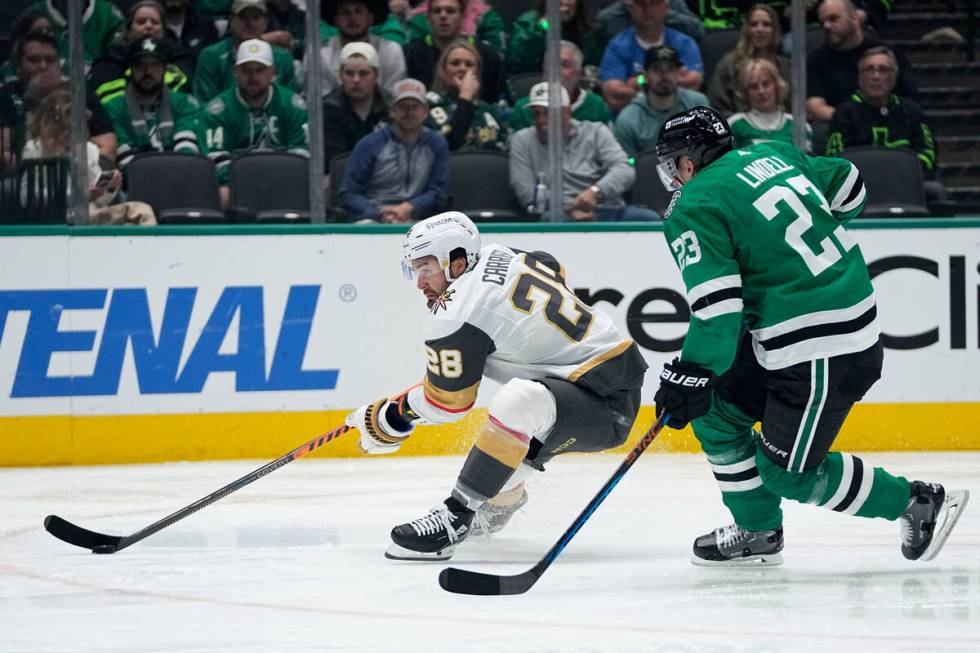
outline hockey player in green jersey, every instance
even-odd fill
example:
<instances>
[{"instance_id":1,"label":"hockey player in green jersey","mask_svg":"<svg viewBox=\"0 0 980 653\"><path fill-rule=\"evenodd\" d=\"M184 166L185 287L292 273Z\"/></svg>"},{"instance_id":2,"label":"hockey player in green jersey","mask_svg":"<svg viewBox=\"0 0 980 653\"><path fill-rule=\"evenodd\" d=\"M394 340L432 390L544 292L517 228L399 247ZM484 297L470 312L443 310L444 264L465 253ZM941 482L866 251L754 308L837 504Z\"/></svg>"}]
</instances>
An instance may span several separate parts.
<instances>
[{"instance_id":1,"label":"hockey player in green jersey","mask_svg":"<svg viewBox=\"0 0 980 653\"><path fill-rule=\"evenodd\" d=\"M680 358L665 365L655 398L657 414L668 412L671 429L692 424L735 522L695 539L693 562L701 565L780 564L783 545L782 496L852 515L902 521L902 553L910 560L929 560L937 555L968 501L968 491L946 491L940 484L906 480L844 452L828 452L849 411L879 378L883 355L873 289L861 251L843 226L864 207L865 189L858 169L845 159L806 156L789 144L767 143L732 150L730 127L721 115L704 106L671 117L660 132L657 149L662 179L678 189L664 215L666 240L684 279L692 315Z\"/></svg>"}]
</instances>

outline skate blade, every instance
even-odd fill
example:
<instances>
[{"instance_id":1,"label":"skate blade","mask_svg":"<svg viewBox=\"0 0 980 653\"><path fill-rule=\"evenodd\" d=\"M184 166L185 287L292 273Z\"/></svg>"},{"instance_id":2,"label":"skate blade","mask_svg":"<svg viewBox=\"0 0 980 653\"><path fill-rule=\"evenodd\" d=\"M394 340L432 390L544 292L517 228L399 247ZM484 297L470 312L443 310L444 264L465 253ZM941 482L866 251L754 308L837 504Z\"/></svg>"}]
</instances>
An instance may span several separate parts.
<instances>
[{"instance_id":1,"label":"skate blade","mask_svg":"<svg viewBox=\"0 0 980 653\"><path fill-rule=\"evenodd\" d=\"M449 560L454 554L455 546L448 547L440 551L430 553L414 551L392 543L383 555L389 559L407 561L440 561Z\"/></svg>"},{"instance_id":2,"label":"skate blade","mask_svg":"<svg viewBox=\"0 0 980 653\"><path fill-rule=\"evenodd\" d=\"M932 540L923 554L918 560L927 561L934 559L940 552L962 513L969 500L970 494L968 490L960 490L947 493L942 507L937 517L937 521Z\"/></svg>"},{"instance_id":3,"label":"skate blade","mask_svg":"<svg viewBox=\"0 0 980 653\"><path fill-rule=\"evenodd\" d=\"M724 561L711 561L692 556L691 561L695 566L712 567L743 568L752 569L761 567L776 566L782 565L783 561L782 554L778 552L773 554L753 556Z\"/></svg>"}]
</instances>

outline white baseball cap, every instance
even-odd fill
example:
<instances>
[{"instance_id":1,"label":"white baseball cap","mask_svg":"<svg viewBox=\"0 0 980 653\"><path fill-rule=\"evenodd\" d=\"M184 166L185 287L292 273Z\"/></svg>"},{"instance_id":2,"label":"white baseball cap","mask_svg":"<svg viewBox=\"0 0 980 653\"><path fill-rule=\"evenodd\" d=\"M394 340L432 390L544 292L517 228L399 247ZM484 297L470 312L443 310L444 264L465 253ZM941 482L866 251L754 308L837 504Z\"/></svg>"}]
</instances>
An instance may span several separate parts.
<instances>
[{"instance_id":1,"label":"white baseball cap","mask_svg":"<svg viewBox=\"0 0 980 653\"><path fill-rule=\"evenodd\" d=\"M250 62L257 62L269 66L274 66L274 61L273 52L271 46L266 42L259 39L249 39L241 43L237 51L235 62L236 66Z\"/></svg>"},{"instance_id":2,"label":"white baseball cap","mask_svg":"<svg viewBox=\"0 0 980 653\"><path fill-rule=\"evenodd\" d=\"M377 50L369 42L351 42L344 46L340 52L341 64L345 63L352 57L359 56L366 60L368 64L376 69L380 69L380 62Z\"/></svg>"},{"instance_id":3,"label":"white baseball cap","mask_svg":"<svg viewBox=\"0 0 980 653\"><path fill-rule=\"evenodd\" d=\"M403 99L411 98L417 100L422 103L428 105L426 97L426 87L421 81L410 78L406 78L397 82L394 86L392 104L396 103Z\"/></svg>"},{"instance_id":4,"label":"white baseball cap","mask_svg":"<svg viewBox=\"0 0 980 653\"><path fill-rule=\"evenodd\" d=\"M266 0L234 0L232 6L231 13L235 15L248 8L254 8L260 11L264 14L268 14Z\"/></svg>"},{"instance_id":5,"label":"white baseball cap","mask_svg":"<svg viewBox=\"0 0 980 653\"><path fill-rule=\"evenodd\" d=\"M540 82L533 86L529 95L530 99L528 106L531 107L537 106L544 107L549 107L549 90L547 82ZM570 99L568 93L564 87L560 87L560 93L562 106L570 106Z\"/></svg>"}]
</instances>

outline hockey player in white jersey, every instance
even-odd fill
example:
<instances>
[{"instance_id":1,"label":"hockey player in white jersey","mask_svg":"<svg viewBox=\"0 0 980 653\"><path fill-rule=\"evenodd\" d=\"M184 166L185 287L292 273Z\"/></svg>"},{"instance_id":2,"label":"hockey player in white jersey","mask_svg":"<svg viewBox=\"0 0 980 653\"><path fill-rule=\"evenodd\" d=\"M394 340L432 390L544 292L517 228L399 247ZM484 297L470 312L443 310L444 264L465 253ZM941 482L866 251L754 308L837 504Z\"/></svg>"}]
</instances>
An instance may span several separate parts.
<instances>
[{"instance_id":1,"label":"hockey player in white jersey","mask_svg":"<svg viewBox=\"0 0 980 653\"><path fill-rule=\"evenodd\" d=\"M371 455L395 452L417 425L456 422L473 407L483 377L503 384L489 404L489 414L447 499L424 516L393 528L387 558L412 560L449 559L459 543L472 534L498 531L527 499L524 481L558 453L601 451L622 444L628 436L640 405L640 389L647 366L634 341L621 335L609 316L584 304L566 287L564 269L551 255L541 252L525 252L493 243L484 247L475 224L460 212L447 212L419 222L410 230L403 244L403 268L425 297L430 311L425 328L426 373L421 383L400 394L364 405L349 415L346 424L360 429L360 448Z\"/></svg>"}]
</instances>

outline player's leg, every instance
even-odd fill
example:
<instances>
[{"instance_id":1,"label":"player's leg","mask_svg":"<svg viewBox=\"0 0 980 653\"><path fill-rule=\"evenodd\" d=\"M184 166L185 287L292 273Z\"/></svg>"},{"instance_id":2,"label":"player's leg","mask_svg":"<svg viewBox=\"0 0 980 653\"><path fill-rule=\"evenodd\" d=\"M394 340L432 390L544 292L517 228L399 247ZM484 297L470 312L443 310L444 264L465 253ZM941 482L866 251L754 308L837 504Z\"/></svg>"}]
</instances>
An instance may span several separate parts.
<instances>
[{"instance_id":1,"label":"player's leg","mask_svg":"<svg viewBox=\"0 0 980 653\"><path fill-rule=\"evenodd\" d=\"M766 487L782 496L854 516L892 520L903 519L903 554L910 559L929 559L935 555L948 535L968 497L967 493L952 493L948 497L942 485L908 481L881 468L868 465L860 458L844 452L828 452L853 404L858 402L880 376L882 349L880 344L863 352L813 361L773 372L763 428L758 467Z\"/></svg>"},{"instance_id":2,"label":"player's leg","mask_svg":"<svg viewBox=\"0 0 980 653\"><path fill-rule=\"evenodd\" d=\"M766 564L779 564L782 545L782 514L779 497L764 486L757 467L758 434L753 431L753 425L762 418L766 399L766 371L759 366L751 349L751 340L746 332L731 369L719 378L709 414L692 422L692 427L705 453L725 504L736 521L733 525L716 529L695 539L692 562L701 565L741 563Z\"/></svg>"},{"instance_id":3,"label":"player's leg","mask_svg":"<svg viewBox=\"0 0 980 653\"><path fill-rule=\"evenodd\" d=\"M517 489L533 469L523 463L533 441L536 449L555 425L557 408L555 398L543 383L521 379L512 379L501 387L490 404L488 417L465 460L450 497L423 517L395 527L391 534L394 544L385 555L398 559L448 559L453 553L455 546L469 535L476 511L489 500L504 491L516 495L518 503L524 488ZM522 473L514 475L519 468Z\"/></svg>"}]
</instances>

